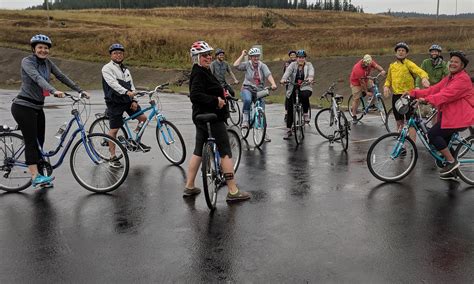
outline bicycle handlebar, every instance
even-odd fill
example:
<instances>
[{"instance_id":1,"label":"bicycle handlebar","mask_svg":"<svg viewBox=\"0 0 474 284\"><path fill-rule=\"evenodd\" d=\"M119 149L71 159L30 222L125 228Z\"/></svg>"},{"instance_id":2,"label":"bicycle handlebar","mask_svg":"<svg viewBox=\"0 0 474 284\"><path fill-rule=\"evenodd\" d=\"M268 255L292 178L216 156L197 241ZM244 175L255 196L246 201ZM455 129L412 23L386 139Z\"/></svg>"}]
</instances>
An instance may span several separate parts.
<instances>
[{"instance_id":1,"label":"bicycle handlebar","mask_svg":"<svg viewBox=\"0 0 474 284\"><path fill-rule=\"evenodd\" d=\"M85 98L89 99L88 98L84 93L80 93L77 97L76 95L65 92L64 93L65 97L67 97L74 101L75 102L81 101L79 100ZM53 95L56 97L59 97L55 95Z\"/></svg>"},{"instance_id":2,"label":"bicycle handlebar","mask_svg":"<svg viewBox=\"0 0 474 284\"><path fill-rule=\"evenodd\" d=\"M170 83L165 83L163 84L158 85L153 89L155 90L149 91L141 91L137 92L135 96L137 97L141 97L147 95L151 97L151 95L159 91L159 90L163 90L165 87L169 86Z\"/></svg>"},{"instance_id":3,"label":"bicycle handlebar","mask_svg":"<svg viewBox=\"0 0 474 284\"><path fill-rule=\"evenodd\" d=\"M368 76L360 78L362 79L367 79L374 80L374 81L379 79L380 76L382 76L382 72L380 72L375 76Z\"/></svg>"}]
</instances>

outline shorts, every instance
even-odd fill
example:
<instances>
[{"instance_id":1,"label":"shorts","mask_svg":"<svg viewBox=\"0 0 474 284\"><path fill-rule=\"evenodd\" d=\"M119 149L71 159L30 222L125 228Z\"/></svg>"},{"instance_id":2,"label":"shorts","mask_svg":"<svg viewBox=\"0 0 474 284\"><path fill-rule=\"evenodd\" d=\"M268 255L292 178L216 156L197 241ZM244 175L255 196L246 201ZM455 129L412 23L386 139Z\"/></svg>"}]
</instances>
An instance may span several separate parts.
<instances>
[{"instance_id":1,"label":"shorts","mask_svg":"<svg viewBox=\"0 0 474 284\"><path fill-rule=\"evenodd\" d=\"M123 113L125 112L130 116L140 111L141 111L141 109L139 105L136 111L131 110L131 106L132 102L124 104L119 104L111 103L107 104L107 109L106 113L109 119L109 125L110 129L116 129L120 128L123 124L124 122L123 117Z\"/></svg>"},{"instance_id":2,"label":"shorts","mask_svg":"<svg viewBox=\"0 0 474 284\"><path fill-rule=\"evenodd\" d=\"M353 99L359 99L361 96L363 92L369 92L366 89L359 85L360 86L355 86L351 84L350 86ZM370 79L367 84L368 85L368 89L371 90L373 87L373 83Z\"/></svg>"},{"instance_id":3,"label":"shorts","mask_svg":"<svg viewBox=\"0 0 474 284\"><path fill-rule=\"evenodd\" d=\"M215 139L220 156L223 157L227 156L232 159L232 153L227 132L227 127L224 122L219 121L217 122L211 123L211 129L212 135ZM208 134L207 125L199 123L200 124L195 124L196 128L195 148L193 154L197 156L202 157L203 145L207 142Z\"/></svg>"},{"instance_id":4,"label":"shorts","mask_svg":"<svg viewBox=\"0 0 474 284\"><path fill-rule=\"evenodd\" d=\"M400 114L396 109L395 105L402 95L403 94L393 94L392 101L392 108L394 117L396 121L401 121L408 120L412 114L412 110L410 107L410 110L404 115Z\"/></svg>"}]
</instances>

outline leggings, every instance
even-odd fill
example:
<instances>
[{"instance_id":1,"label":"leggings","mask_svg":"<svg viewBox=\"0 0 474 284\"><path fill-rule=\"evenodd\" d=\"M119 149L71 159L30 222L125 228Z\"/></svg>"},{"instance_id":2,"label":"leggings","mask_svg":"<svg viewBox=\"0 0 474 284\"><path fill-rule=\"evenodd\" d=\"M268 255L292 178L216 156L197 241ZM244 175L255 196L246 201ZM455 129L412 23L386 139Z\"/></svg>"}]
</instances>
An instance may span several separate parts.
<instances>
[{"instance_id":1,"label":"leggings","mask_svg":"<svg viewBox=\"0 0 474 284\"><path fill-rule=\"evenodd\" d=\"M290 97L287 101L287 114L288 112L287 121L287 128L291 128L293 123L293 106L295 102L295 92L293 92ZM300 91L300 99L303 109L303 113L308 113L309 107L309 98L312 94L312 92L308 90L304 90L306 91Z\"/></svg>"},{"instance_id":2,"label":"leggings","mask_svg":"<svg viewBox=\"0 0 474 284\"><path fill-rule=\"evenodd\" d=\"M41 155L39 151L38 145L43 146L45 139L45 117L43 109L39 110L24 106L13 103L11 109L12 114L19 127L24 138L25 144L25 159L27 165L33 165L38 164L38 161L42 159Z\"/></svg>"},{"instance_id":3,"label":"leggings","mask_svg":"<svg viewBox=\"0 0 474 284\"><path fill-rule=\"evenodd\" d=\"M441 126L441 113L439 117L440 118L438 122L428 131L428 134L429 142L435 146L435 147L438 151L447 148L448 144L451 139L452 135L457 132L464 130L466 128L448 129L442 129Z\"/></svg>"}]
</instances>

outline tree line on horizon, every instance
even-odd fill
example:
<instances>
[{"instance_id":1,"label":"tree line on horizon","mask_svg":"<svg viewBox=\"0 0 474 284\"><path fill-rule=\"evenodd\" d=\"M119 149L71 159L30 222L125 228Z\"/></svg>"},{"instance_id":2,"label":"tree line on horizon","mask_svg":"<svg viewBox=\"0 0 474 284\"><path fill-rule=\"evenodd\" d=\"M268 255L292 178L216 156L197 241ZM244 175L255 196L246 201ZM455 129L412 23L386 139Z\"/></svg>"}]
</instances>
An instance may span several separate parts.
<instances>
[{"instance_id":1,"label":"tree line on horizon","mask_svg":"<svg viewBox=\"0 0 474 284\"><path fill-rule=\"evenodd\" d=\"M118 8L139 9L165 7L249 7L270 8L293 9L329 10L355 12L363 13L362 7L353 5L350 0L317 0L313 3L308 3L308 0L83 0L79 1L75 0L55 0L48 3L50 9L77 9ZM46 9L47 0L43 4L29 8L31 9Z\"/></svg>"}]
</instances>

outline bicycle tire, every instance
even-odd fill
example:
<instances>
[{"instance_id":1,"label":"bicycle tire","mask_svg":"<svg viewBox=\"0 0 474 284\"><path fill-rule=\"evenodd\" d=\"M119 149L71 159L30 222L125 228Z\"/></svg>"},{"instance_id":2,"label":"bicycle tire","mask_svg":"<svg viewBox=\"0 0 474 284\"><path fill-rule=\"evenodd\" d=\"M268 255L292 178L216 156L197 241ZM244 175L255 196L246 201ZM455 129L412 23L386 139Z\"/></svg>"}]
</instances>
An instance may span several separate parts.
<instances>
[{"instance_id":1,"label":"bicycle tire","mask_svg":"<svg viewBox=\"0 0 474 284\"><path fill-rule=\"evenodd\" d=\"M385 128L389 133L398 132L398 128L397 123L394 117L393 113L393 109L391 109L387 112Z\"/></svg>"},{"instance_id":2,"label":"bicycle tire","mask_svg":"<svg viewBox=\"0 0 474 284\"><path fill-rule=\"evenodd\" d=\"M178 165L182 164L185 160L186 156L186 149L184 140L179 130L174 124L167 120L162 119L157 125L156 132L156 137L159 147L165 158L169 161L174 165ZM165 138L170 143L166 143Z\"/></svg>"},{"instance_id":3,"label":"bicycle tire","mask_svg":"<svg viewBox=\"0 0 474 284\"><path fill-rule=\"evenodd\" d=\"M464 163L463 160L474 160L474 136L470 136L464 140L466 144L460 144L456 147L454 158L461 163L457 170L457 173L461 179L465 182L470 185L474 185L474 163Z\"/></svg>"},{"instance_id":4,"label":"bicycle tire","mask_svg":"<svg viewBox=\"0 0 474 284\"><path fill-rule=\"evenodd\" d=\"M248 127L240 127L241 134L243 139L247 139L248 136L250 132L250 127L252 127L253 122L252 122L249 114L248 113L249 118L248 116ZM245 115L246 114L242 114L242 123L243 121L243 115Z\"/></svg>"},{"instance_id":5,"label":"bicycle tire","mask_svg":"<svg viewBox=\"0 0 474 284\"><path fill-rule=\"evenodd\" d=\"M240 138L238 134L235 130L231 129L227 129L229 140L230 145L232 154L232 158L234 166L234 173L236 173L240 164L241 157L242 151L242 147Z\"/></svg>"},{"instance_id":6,"label":"bicycle tire","mask_svg":"<svg viewBox=\"0 0 474 284\"><path fill-rule=\"evenodd\" d=\"M359 106L357 110L356 120L358 121L361 120L364 115L364 112L366 105L364 97L361 96ZM351 94L348 100L348 111L351 117L352 118L353 118L352 109L353 94L352 96Z\"/></svg>"},{"instance_id":7,"label":"bicycle tire","mask_svg":"<svg viewBox=\"0 0 474 284\"><path fill-rule=\"evenodd\" d=\"M376 103L379 105L377 106L379 113L380 117L382 121L382 123L385 127L388 133L390 133L392 132L390 128L390 126L388 122L388 112L387 112L385 104L382 98L380 97L378 97Z\"/></svg>"},{"instance_id":8,"label":"bicycle tire","mask_svg":"<svg viewBox=\"0 0 474 284\"><path fill-rule=\"evenodd\" d=\"M214 158L213 145L215 145L211 142L206 142L203 147L201 169L202 173L203 185L203 189L207 206L211 211L215 210L216 206L218 185L216 180L218 171L214 162Z\"/></svg>"},{"instance_id":9,"label":"bicycle tire","mask_svg":"<svg viewBox=\"0 0 474 284\"><path fill-rule=\"evenodd\" d=\"M293 125L295 141L298 145L303 142L304 136L304 127L303 116L301 106L294 106L293 109Z\"/></svg>"},{"instance_id":10,"label":"bicycle tire","mask_svg":"<svg viewBox=\"0 0 474 284\"><path fill-rule=\"evenodd\" d=\"M86 136L87 149L81 138L73 147L70 156L70 166L73 176L80 185L90 191L98 193L104 193L112 191L118 188L126 180L129 170L130 164L128 155L126 149L117 139L102 133L93 133ZM111 167L109 163L112 157L109 151L109 146L104 146L99 142L105 139L108 144L115 143L116 156L121 158L119 159L122 164L122 168L117 168ZM96 159L100 159L97 164L93 161L91 155ZM120 151L120 156L116 153ZM110 182L109 185L105 183Z\"/></svg>"},{"instance_id":11,"label":"bicycle tire","mask_svg":"<svg viewBox=\"0 0 474 284\"><path fill-rule=\"evenodd\" d=\"M324 108L318 112L315 118L315 126L317 131L320 135L326 139L330 140L330 136L333 137L335 132L337 131L337 125L335 125L333 116L332 111L330 108Z\"/></svg>"},{"instance_id":12,"label":"bicycle tire","mask_svg":"<svg viewBox=\"0 0 474 284\"><path fill-rule=\"evenodd\" d=\"M393 182L401 180L409 174L414 168L416 164L418 156L416 145L410 137L406 136L404 144L399 147L405 147L406 155L400 155L392 160L391 155L398 143L399 133L388 133L380 137L371 145L367 154L367 163L369 170L373 176L382 181L387 182ZM379 164L382 166L388 163L394 165L393 170L379 169ZM401 172L388 176L389 173L400 169Z\"/></svg>"},{"instance_id":13,"label":"bicycle tire","mask_svg":"<svg viewBox=\"0 0 474 284\"><path fill-rule=\"evenodd\" d=\"M108 135L110 129L109 125L109 118L106 116L102 116L104 117L100 117L93 121L89 129L89 133L102 133ZM116 136L116 138L127 150L131 150L132 149L128 149L128 142L127 142L129 138L127 132L123 126L121 126ZM119 159L122 157L118 157Z\"/></svg>"},{"instance_id":14,"label":"bicycle tire","mask_svg":"<svg viewBox=\"0 0 474 284\"><path fill-rule=\"evenodd\" d=\"M229 118L232 124L236 126L237 126L240 124L242 115L238 101L230 100L228 100L229 108Z\"/></svg>"},{"instance_id":15,"label":"bicycle tire","mask_svg":"<svg viewBox=\"0 0 474 284\"><path fill-rule=\"evenodd\" d=\"M346 152L348 148L349 138L349 134L348 127L349 129L348 123L349 123L343 112L339 112L338 116L339 116L338 120L339 124L338 129L339 127L339 137L343 151L345 151Z\"/></svg>"},{"instance_id":16,"label":"bicycle tire","mask_svg":"<svg viewBox=\"0 0 474 284\"><path fill-rule=\"evenodd\" d=\"M2 160L0 170L0 189L9 192L18 192L28 188L31 184L31 175L26 166L18 166L14 165L14 161L19 161L23 164L25 164L23 151L19 152L17 151L23 147L24 147L24 138L20 134L14 133L0 133L0 159Z\"/></svg>"},{"instance_id":17,"label":"bicycle tire","mask_svg":"<svg viewBox=\"0 0 474 284\"><path fill-rule=\"evenodd\" d=\"M256 147L260 147L263 143L265 139L267 125L266 122L266 118L265 114L262 110L258 110L255 119L253 126L253 139Z\"/></svg>"}]
</instances>

